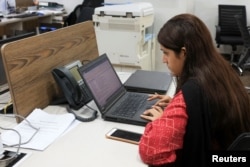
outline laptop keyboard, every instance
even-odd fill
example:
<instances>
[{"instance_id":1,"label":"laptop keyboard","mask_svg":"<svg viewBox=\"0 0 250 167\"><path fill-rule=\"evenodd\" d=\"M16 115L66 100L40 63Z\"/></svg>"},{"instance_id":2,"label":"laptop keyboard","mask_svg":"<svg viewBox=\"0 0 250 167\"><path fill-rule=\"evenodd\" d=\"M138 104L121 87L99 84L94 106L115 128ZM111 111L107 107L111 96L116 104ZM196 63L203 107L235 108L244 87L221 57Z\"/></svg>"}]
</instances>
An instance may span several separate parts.
<instances>
[{"instance_id":1,"label":"laptop keyboard","mask_svg":"<svg viewBox=\"0 0 250 167\"><path fill-rule=\"evenodd\" d=\"M140 107L141 107L148 97L147 95L143 96L139 94L131 94L125 98L123 102L119 105L117 107L111 114L116 116L130 118L134 117L134 116Z\"/></svg>"}]
</instances>

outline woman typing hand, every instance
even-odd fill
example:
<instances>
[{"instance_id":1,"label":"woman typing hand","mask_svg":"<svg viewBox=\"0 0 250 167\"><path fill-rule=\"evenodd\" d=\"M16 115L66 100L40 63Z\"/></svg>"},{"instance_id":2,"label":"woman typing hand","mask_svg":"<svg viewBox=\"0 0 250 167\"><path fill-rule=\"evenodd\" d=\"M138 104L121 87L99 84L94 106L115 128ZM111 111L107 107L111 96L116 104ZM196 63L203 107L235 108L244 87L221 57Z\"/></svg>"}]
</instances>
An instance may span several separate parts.
<instances>
[{"instance_id":1,"label":"woman typing hand","mask_svg":"<svg viewBox=\"0 0 250 167\"><path fill-rule=\"evenodd\" d=\"M163 111L162 107L158 106L152 106L152 108L147 110L142 114L144 115L141 115L142 118L152 121L162 116L163 112Z\"/></svg>"},{"instance_id":2,"label":"woman typing hand","mask_svg":"<svg viewBox=\"0 0 250 167\"><path fill-rule=\"evenodd\" d=\"M171 100L172 98L170 96L166 95L162 95L155 93L156 94L149 95L149 96L148 100L150 101L155 99L159 99L155 104L154 106L158 106L164 108L166 107Z\"/></svg>"},{"instance_id":3,"label":"woman typing hand","mask_svg":"<svg viewBox=\"0 0 250 167\"><path fill-rule=\"evenodd\" d=\"M161 117L162 114L164 109L168 104L171 100L172 98L170 96L166 95L160 95L156 93L154 94L149 95L149 96L148 100L150 101L152 100L159 99L152 107L152 108L145 111L141 117L148 120L152 121L160 117Z\"/></svg>"}]
</instances>

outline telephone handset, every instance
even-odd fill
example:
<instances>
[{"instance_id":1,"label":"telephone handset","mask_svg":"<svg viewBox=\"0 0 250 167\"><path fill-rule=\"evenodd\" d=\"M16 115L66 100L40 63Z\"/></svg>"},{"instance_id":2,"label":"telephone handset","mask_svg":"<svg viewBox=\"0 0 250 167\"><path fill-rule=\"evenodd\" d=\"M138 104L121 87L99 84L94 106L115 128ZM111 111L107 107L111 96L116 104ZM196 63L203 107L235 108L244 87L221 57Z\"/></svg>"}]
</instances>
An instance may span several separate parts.
<instances>
[{"instance_id":1,"label":"telephone handset","mask_svg":"<svg viewBox=\"0 0 250 167\"><path fill-rule=\"evenodd\" d=\"M79 109L92 100L91 94L90 93L86 86L83 82L79 73L77 70L81 65L80 61L77 61L62 67L60 67L53 69L52 73L56 82L57 82L63 93L65 98L69 104L71 108L77 110Z\"/></svg>"},{"instance_id":2,"label":"telephone handset","mask_svg":"<svg viewBox=\"0 0 250 167\"><path fill-rule=\"evenodd\" d=\"M92 109L94 112L90 118L86 118L80 115L80 112L74 111L71 109L78 110L93 99L90 92L84 83L78 71L78 68L82 65L80 61L76 61L64 66L53 69L52 73L55 80L58 84L62 91L66 100L71 108L67 107L67 110L75 115L77 119L81 120L82 121L90 121L94 120L97 116L97 111L93 109ZM89 108L91 107L86 106Z\"/></svg>"}]
</instances>

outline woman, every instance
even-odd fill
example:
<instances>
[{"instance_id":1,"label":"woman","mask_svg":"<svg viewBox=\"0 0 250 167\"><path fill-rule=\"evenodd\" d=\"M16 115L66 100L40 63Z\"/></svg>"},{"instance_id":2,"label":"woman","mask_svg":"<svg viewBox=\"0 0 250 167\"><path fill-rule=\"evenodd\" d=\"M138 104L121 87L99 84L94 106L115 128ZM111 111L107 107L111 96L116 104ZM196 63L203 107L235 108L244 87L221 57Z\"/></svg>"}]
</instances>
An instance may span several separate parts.
<instances>
[{"instance_id":1,"label":"woman","mask_svg":"<svg viewBox=\"0 0 250 167\"><path fill-rule=\"evenodd\" d=\"M176 93L172 100L169 96L152 95L149 99L160 98L159 102L150 109L146 111L142 117L152 121L146 125L144 133L139 144L139 152L143 162L152 166L169 166L170 164L176 166L201 166L203 167L207 165L206 158L209 158L209 151L216 150L226 150L236 137L243 132L250 131L250 113L249 109L250 103L249 97L244 87L237 74L218 52L215 47L209 31L203 22L198 18L190 14L180 14L169 20L159 31L158 38L163 54L163 61L168 67L172 74L177 77Z\"/></svg>"}]
</instances>

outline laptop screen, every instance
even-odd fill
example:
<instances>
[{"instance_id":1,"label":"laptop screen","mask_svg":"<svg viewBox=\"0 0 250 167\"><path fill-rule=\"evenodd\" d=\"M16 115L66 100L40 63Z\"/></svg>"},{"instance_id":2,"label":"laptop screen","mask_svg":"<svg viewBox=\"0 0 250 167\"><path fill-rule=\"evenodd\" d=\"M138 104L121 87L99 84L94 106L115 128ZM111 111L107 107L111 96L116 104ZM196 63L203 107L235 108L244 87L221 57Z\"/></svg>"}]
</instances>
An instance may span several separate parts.
<instances>
[{"instance_id":1,"label":"laptop screen","mask_svg":"<svg viewBox=\"0 0 250 167\"><path fill-rule=\"evenodd\" d=\"M105 54L103 55L98 57L98 58L83 66L79 69L85 83L88 87L92 93L93 98L96 100L97 105L101 111L102 110L105 109L111 103L112 103L122 90L126 90L125 89L116 73L107 56Z\"/></svg>"}]
</instances>

